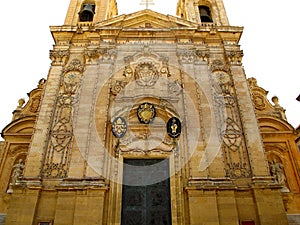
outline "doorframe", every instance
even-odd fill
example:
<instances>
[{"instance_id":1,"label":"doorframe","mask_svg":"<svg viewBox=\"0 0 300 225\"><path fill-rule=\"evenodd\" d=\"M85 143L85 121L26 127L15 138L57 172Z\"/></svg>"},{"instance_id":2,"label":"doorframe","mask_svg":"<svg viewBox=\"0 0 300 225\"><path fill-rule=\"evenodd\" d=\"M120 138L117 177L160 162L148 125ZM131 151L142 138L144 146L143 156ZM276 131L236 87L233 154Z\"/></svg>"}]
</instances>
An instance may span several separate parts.
<instances>
[{"instance_id":1,"label":"doorframe","mask_svg":"<svg viewBox=\"0 0 300 225\"><path fill-rule=\"evenodd\" d=\"M141 154L134 155L130 153L119 154L119 162L124 162L124 159L160 159L169 158L169 163L170 185L170 191L171 213L171 217L172 225L184 225L177 220L179 213L184 217L184 210L182 210L182 207L178 207L183 205L183 189L180 189L177 184L180 182L180 177L175 172L175 166L174 153L172 152L170 153L164 153L162 154L152 153L140 155ZM111 183L111 191L114 190L114 193L111 193L110 197L111 199L110 203L111 207L108 207L115 212L109 214L113 217L111 221L115 221L111 224L117 225L121 224L122 200L123 164L119 163L118 172L117 170L118 183Z\"/></svg>"}]
</instances>

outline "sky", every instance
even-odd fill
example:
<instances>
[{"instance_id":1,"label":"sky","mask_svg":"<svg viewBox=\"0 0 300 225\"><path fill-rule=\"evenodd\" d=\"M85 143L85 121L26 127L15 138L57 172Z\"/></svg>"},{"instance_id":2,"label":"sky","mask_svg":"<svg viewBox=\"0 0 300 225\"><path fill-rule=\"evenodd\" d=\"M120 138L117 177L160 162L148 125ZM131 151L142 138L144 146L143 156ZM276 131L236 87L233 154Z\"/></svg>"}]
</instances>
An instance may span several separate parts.
<instances>
[{"instance_id":1,"label":"sky","mask_svg":"<svg viewBox=\"0 0 300 225\"><path fill-rule=\"evenodd\" d=\"M244 52L243 63L247 78L253 77L257 79L258 85L269 91L268 98L270 99L276 95L279 99L279 104L286 109L286 113L289 123L296 128L300 123L300 102L296 101L296 97L300 94L300 78L298 64L300 60L300 45L299 28L300 16L298 12L300 5L299 0L287 0L283 2L278 0L223 0L229 21L231 26L241 26L245 28L240 42L241 48ZM1 45L0 76L0 131L11 122L12 112L18 105L18 99L23 98L28 101L27 93L37 87L38 81L42 78L46 78L50 67L49 51L53 48L54 43L48 26L57 25L63 25L70 0L15 0L13 4L9 1L4 1L0 4L2 9L0 16L1 26L0 41ZM153 0L155 5L149 7L154 11L175 16L177 0ZM140 4L141 0L117 0L120 15L140 10L145 7Z\"/></svg>"}]
</instances>

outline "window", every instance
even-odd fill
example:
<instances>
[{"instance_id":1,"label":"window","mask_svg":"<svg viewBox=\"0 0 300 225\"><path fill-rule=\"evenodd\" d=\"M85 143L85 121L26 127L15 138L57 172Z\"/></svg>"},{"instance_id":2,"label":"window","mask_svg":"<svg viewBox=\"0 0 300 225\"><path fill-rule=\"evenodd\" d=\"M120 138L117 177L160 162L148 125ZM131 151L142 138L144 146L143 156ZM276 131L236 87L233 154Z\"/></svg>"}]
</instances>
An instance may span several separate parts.
<instances>
[{"instance_id":1,"label":"window","mask_svg":"<svg viewBox=\"0 0 300 225\"><path fill-rule=\"evenodd\" d=\"M200 5L199 7L199 11L201 22L213 22L211 15L210 8L208 6Z\"/></svg>"}]
</instances>

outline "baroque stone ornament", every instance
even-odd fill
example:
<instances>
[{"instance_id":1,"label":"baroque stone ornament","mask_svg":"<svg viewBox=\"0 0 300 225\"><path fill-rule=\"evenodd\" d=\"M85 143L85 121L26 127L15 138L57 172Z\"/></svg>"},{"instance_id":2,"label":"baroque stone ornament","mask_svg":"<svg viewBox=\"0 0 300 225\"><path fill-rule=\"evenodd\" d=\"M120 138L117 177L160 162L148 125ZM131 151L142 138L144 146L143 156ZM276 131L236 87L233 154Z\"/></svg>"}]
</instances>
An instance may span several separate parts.
<instances>
[{"instance_id":1,"label":"baroque stone ornament","mask_svg":"<svg viewBox=\"0 0 300 225\"><path fill-rule=\"evenodd\" d=\"M68 50L50 50L50 58L52 61L52 65L66 65L64 64L68 61L69 57L70 54Z\"/></svg>"},{"instance_id":2,"label":"baroque stone ornament","mask_svg":"<svg viewBox=\"0 0 300 225\"><path fill-rule=\"evenodd\" d=\"M154 119L156 115L156 111L154 105L146 102L147 103L143 103L138 107L137 114L138 118L141 123L147 124L151 123Z\"/></svg>"},{"instance_id":3,"label":"baroque stone ornament","mask_svg":"<svg viewBox=\"0 0 300 225\"><path fill-rule=\"evenodd\" d=\"M263 110L267 107L266 106L265 102L264 97L256 94L253 95L253 100L255 107L255 109L262 111Z\"/></svg>"},{"instance_id":4,"label":"baroque stone ornament","mask_svg":"<svg viewBox=\"0 0 300 225\"><path fill-rule=\"evenodd\" d=\"M112 131L115 137L117 138L121 138L126 134L127 130L127 125L126 120L122 117L117 117L113 120L112 125Z\"/></svg>"},{"instance_id":5,"label":"baroque stone ornament","mask_svg":"<svg viewBox=\"0 0 300 225\"><path fill-rule=\"evenodd\" d=\"M135 69L135 79L137 84L141 86L154 86L157 81L159 77L157 69L152 62L143 62L139 64L138 64L136 68Z\"/></svg>"},{"instance_id":6,"label":"baroque stone ornament","mask_svg":"<svg viewBox=\"0 0 300 225\"><path fill-rule=\"evenodd\" d=\"M218 59L214 60L210 65L210 69L211 67L212 72L219 71L223 71L228 73L230 70L230 69L229 65Z\"/></svg>"},{"instance_id":7,"label":"baroque stone ornament","mask_svg":"<svg viewBox=\"0 0 300 225\"><path fill-rule=\"evenodd\" d=\"M251 177L251 172L250 165L245 142L245 136L244 138L240 117L238 113L238 105L236 99L232 93L234 93L233 84L229 74L225 72L220 70L216 70L211 75L211 79L214 92L214 99L216 111L215 112L218 120L218 124L224 124L224 130L219 126L219 132L222 138L222 148L225 166L226 177L236 178ZM220 69L223 67L221 63L217 63L214 65L220 65ZM222 62L220 61L214 61L216 62Z\"/></svg>"},{"instance_id":8,"label":"baroque stone ornament","mask_svg":"<svg viewBox=\"0 0 300 225\"><path fill-rule=\"evenodd\" d=\"M43 177L54 178L63 178L67 176L68 167L69 167L72 139L73 141L73 112L74 106L77 101L78 90L84 68L80 60L74 58L70 63L63 71L61 82L59 90L59 95L57 96L56 107L54 114L52 126L50 132L50 137L44 163L43 172Z\"/></svg>"},{"instance_id":9,"label":"baroque stone ornament","mask_svg":"<svg viewBox=\"0 0 300 225\"><path fill-rule=\"evenodd\" d=\"M180 136L181 132L181 124L180 120L176 117L173 117L169 119L167 123L167 131L168 135L172 138L176 138Z\"/></svg>"}]
</instances>

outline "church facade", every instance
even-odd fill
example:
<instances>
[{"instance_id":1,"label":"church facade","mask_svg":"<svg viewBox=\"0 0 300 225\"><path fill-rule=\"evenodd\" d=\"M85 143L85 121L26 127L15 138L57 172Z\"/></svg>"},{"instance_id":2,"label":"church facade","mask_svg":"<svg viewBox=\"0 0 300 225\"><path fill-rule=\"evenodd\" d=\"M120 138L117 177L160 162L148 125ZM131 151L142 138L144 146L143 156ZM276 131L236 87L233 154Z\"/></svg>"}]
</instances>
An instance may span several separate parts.
<instances>
[{"instance_id":1,"label":"church facade","mask_svg":"<svg viewBox=\"0 0 300 225\"><path fill-rule=\"evenodd\" d=\"M63 26L50 27L55 44L50 53L51 65L47 78L39 81L37 87L30 92L28 101L19 100L19 106L13 111L13 120L1 131L4 141L0 143L0 224L15 225L169 225L277 225L300 224L300 175L299 132L289 124L277 97L273 97L271 103L267 98L267 91L259 86L255 78L247 78L242 65L243 52L238 44L244 28L229 24L222 0L179 0L177 6L177 17L158 13L148 9L125 15L117 15L117 4L115 0L71 0Z\"/></svg>"}]
</instances>

